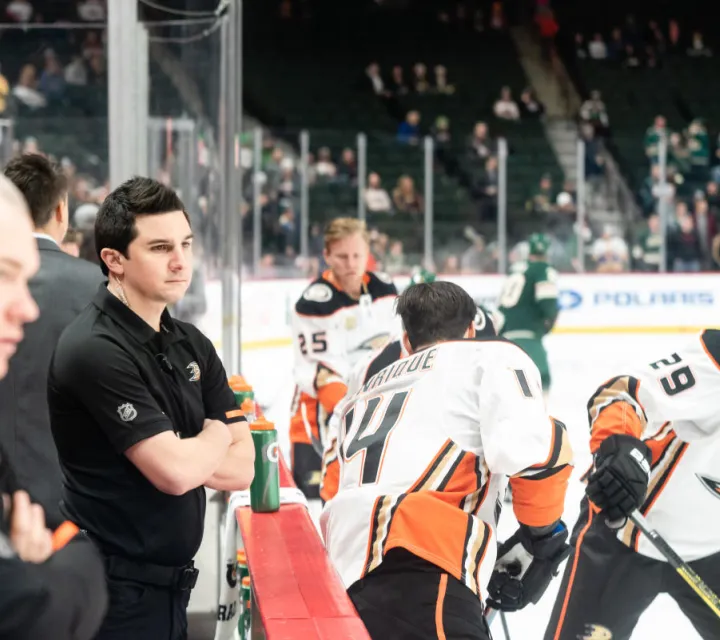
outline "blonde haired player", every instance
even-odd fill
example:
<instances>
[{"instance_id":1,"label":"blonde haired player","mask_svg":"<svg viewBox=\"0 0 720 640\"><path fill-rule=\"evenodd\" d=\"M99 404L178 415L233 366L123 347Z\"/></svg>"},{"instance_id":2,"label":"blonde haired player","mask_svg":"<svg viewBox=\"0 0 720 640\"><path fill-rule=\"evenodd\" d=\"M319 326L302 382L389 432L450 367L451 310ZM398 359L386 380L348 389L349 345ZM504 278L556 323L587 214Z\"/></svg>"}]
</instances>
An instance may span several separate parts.
<instances>
[{"instance_id":1,"label":"blonde haired player","mask_svg":"<svg viewBox=\"0 0 720 640\"><path fill-rule=\"evenodd\" d=\"M568 551L567 530L561 520L572 454L564 426L545 413L539 371L523 350L503 339L474 340L477 308L465 290L449 281L411 286L398 298L397 311L404 325L403 346L408 355L385 367L357 388L349 389L338 430L340 477L338 492L326 505L320 520L328 553L372 639L403 638L489 639L482 603L488 596L492 608L512 611L539 600ZM513 488L513 508L521 527L498 548L495 535L499 498L509 478Z\"/></svg>"},{"instance_id":2,"label":"blonde haired player","mask_svg":"<svg viewBox=\"0 0 720 640\"><path fill-rule=\"evenodd\" d=\"M397 291L391 280L383 275L367 271L369 252L369 238L365 223L355 218L337 218L330 222L325 231L324 259L329 268L308 286L296 304L292 316L295 391L290 426L291 456L294 480L308 498L318 498L321 473L321 431L346 389L345 381L354 364L368 353L382 346L399 334L399 322L393 308Z\"/></svg>"}]
</instances>

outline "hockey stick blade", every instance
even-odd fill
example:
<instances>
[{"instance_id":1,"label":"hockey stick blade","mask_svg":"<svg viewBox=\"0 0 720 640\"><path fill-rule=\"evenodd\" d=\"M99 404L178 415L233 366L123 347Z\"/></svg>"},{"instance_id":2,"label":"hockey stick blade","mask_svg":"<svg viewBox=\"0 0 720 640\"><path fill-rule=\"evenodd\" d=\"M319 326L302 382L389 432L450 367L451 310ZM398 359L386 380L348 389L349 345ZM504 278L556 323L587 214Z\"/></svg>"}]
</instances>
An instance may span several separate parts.
<instances>
[{"instance_id":1,"label":"hockey stick blade","mask_svg":"<svg viewBox=\"0 0 720 640\"><path fill-rule=\"evenodd\" d=\"M636 509L630 516L630 519L666 559L669 563L716 615L720 618L720 598L702 579L672 548L658 532L651 528L645 517Z\"/></svg>"}]
</instances>

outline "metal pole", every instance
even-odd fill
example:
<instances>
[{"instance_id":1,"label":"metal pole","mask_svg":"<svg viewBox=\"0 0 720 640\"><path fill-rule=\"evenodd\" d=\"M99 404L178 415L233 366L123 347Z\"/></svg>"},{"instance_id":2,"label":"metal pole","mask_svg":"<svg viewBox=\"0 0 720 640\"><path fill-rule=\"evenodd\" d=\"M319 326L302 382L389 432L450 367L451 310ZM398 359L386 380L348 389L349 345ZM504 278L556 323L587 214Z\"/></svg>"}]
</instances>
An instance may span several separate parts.
<instances>
[{"instance_id":1,"label":"metal pole","mask_svg":"<svg viewBox=\"0 0 720 640\"><path fill-rule=\"evenodd\" d=\"M242 192L242 167L240 159L240 137L242 130L243 96L243 43L242 39L243 27L243 0L235 0L234 6L235 34L235 55L236 59L235 70L235 96L234 161L235 168L233 186L234 205L232 210L236 222L235 249L236 281L237 285L235 302L236 366L236 371L241 372L242 330L242 286L244 242L241 209L243 203Z\"/></svg>"},{"instance_id":2,"label":"metal pole","mask_svg":"<svg viewBox=\"0 0 720 640\"><path fill-rule=\"evenodd\" d=\"M425 202L424 221L424 265L427 270L434 270L433 241L434 203L434 139L427 135L424 139L424 198Z\"/></svg>"},{"instance_id":3,"label":"metal pole","mask_svg":"<svg viewBox=\"0 0 720 640\"><path fill-rule=\"evenodd\" d=\"M585 270L585 258L584 231L586 220L586 182L585 169L586 145L584 139L579 139L577 150L577 183L576 187L577 207L577 230L576 234L577 246L578 272L583 273Z\"/></svg>"},{"instance_id":4,"label":"metal pole","mask_svg":"<svg viewBox=\"0 0 720 640\"><path fill-rule=\"evenodd\" d=\"M139 131L137 114L140 109L138 104L137 55L128 56L127 51L137 52L138 23L137 2L129 2L125 0L108 0L108 121L110 176L110 188L113 189L132 176L136 168L137 139L141 136L147 136L147 130Z\"/></svg>"},{"instance_id":5,"label":"metal pole","mask_svg":"<svg viewBox=\"0 0 720 640\"><path fill-rule=\"evenodd\" d=\"M659 273L667 273L667 244L668 222L667 199L668 184L667 183L667 137L664 132L660 135L658 151L658 163L660 175L658 187L658 212L660 223L661 244L660 245L660 258Z\"/></svg>"},{"instance_id":6,"label":"metal pole","mask_svg":"<svg viewBox=\"0 0 720 640\"><path fill-rule=\"evenodd\" d=\"M498 141L498 191L497 200L498 266L499 273L506 275L508 266L507 227L507 165L508 151L506 139L500 138Z\"/></svg>"},{"instance_id":7,"label":"metal pole","mask_svg":"<svg viewBox=\"0 0 720 640\"><path fill-rule=\"evenodd\" d=\"M262 211L260 202L261 190L260 178L262 170L262 151L263 133L261 127L256 127L254 131L253 142L253 204L252 208L253 214L253 273L257 276L259 273L262 254Z\"/></svg>"},{"instance_id":8,"label":"metal pole","mask_svg":"<svg viewBox=\"0 0 720 640\"><path fill-rule=\"evenodd\" d=\"M309 137L309 133L306 129L300 132L301 162L300 166L301 176L301 192L300 215L300 254L303 260L303 264L307 264L309 253L309 206L308 173Z\"/></svg>"},{"instance_id":9,"label":"metal pole","mask_svg":"<svg viewBox=\"0 0 720 640\"><path fill-rule=\"evenodd\" d=\"M150 76L149 61L149 45L147 28L142 24L138 22L135 26L136 34L136 53L137 57L135 77L135 85L137 93L137 110L135 114L137 130L139 134L136 140L136 156L134 172L142 176L148 176L148 141L149 99L149 80Z\"/></svg>"},{"instance_id":10,"label":"metal pole","mask_svg":"<svg viewBox=\"0 0 720 640\"><path fill-rule=\"evenodd\" d=\"M221 91L222 126L220 135L223 172L221 190L221 262L222 319L222 357L225 368L231 375L236 373L234 360L232 316L233 308L233 285L232 274L230 270L232 245L231 227L231 184L233 177L234 150L233 133L235 90L233 78L234 74L234 49L232 19L229 15L222 24L222 47L221 64L222 68Z\"/></svg>"},{"instance_id":11,"label":"metal pole","mask_svg":"<svg viewBox=\"0 0 720 640\"><path fill-rule=\"evenodd\" d=\"M358 218L362 221L366 221L366 205L364 195L367 184L367 136L363 133L359 133L357 137L358 183Z\"/></svg>"}]
</instances>

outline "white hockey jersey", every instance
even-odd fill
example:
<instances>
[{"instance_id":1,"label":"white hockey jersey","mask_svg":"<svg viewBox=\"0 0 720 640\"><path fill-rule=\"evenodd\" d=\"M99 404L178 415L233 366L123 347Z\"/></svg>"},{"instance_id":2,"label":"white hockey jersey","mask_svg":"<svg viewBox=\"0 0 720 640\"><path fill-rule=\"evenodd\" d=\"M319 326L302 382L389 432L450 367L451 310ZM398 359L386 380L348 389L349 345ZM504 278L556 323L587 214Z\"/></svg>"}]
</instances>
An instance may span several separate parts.
<instances>
[{"instance_id":1,"label":"white hockey jersey","mask_svg":"<svg viewBox=\"0 0 720 640\"><path fill-rule=\"evenodd\" d=\"M440 343L394 362L374 375L344 403L338 432L340 472L338 493L324 508L321 523L328 553L347 588L378 566L389 549L402 547L450 573L483 598L495 562L496 548L495 530L498 502L510 475L525 479L526 487L514 484L514 508L519 520L535 527L553 523L562 513L571 453L564 427L546 416L538 369L519 347L499 339L482 341L464 340ZM549 485L559 479L563 489L556 490ZM567 474L552 472L567 468Z\"/></svg>"},{"instance_id":2,"label":"white hockey jersey","mask_svg":"<svg viewBox=\"0 0 720 640\"><path fill-rule=\"evenodd\" d=\"M651 524L685 560L690 561L720 552L720 330L707 330L655 360L638 367L629 367L624 375L616 376L599 387L588 403L588 413L592 432L591 451L596 451L604 438L617 433L629 434L643 439L652 451L651 474L646 499L640 510ZM642 554L660 560L665 559L635 526L630 523L617 533L620 540Z\"/></svg>"},{"instance_id":3,"label":"white hockey jersey","mask_svg":"<svg viewBox=\"0 0 720 640\"><path fill-rule=\"evenodd\" d=\"M307 442L320 439L318 428L321 413L329 416L335 404L344 395L346 379L352 368L360 359L400 335L401 324L394 307L397 291L393 283L385 276L369 272L365 274L362 294L359 300L353 299L338 286L330 272L326 271L322 276L309 285L296 305L292 317L294 361L293 372L296 388L291 425L291 437L297 442L302 432L306 432ZM322 396L325 388L327 398Z\"/></svg>"}]
</instances>

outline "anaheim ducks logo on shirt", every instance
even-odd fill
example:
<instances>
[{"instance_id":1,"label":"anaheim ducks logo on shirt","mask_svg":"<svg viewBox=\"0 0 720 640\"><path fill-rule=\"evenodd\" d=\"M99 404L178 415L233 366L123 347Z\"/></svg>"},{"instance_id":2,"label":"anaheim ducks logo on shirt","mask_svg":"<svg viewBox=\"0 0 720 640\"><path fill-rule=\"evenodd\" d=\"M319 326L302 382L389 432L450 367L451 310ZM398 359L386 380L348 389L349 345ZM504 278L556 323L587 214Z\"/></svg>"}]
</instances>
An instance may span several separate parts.
<instances>
[{"instance_id":1,"label":"anaheim ducks logo on shirt","mask_svg":"<svg viewBox=\"0 0 720 640\"><path fill-rule=\"evenodd\" d=\"M582 640L612 640L613 635L611 631L604 626L592 624L588 624L585 628L585 635L578 637Z\"/></svg>"},{"instance_id":2,"label":"anaheim ducks logo on shirt","mask_svg":"<svg viewBox=\"0 0 720 640\"><path fill-rule=\"evenodd\" d=\"M190 374L189 381L194 382L199 381L201 376L200 366L194 361L189 364L186 368Z\"/></svg>"},{"instance_id":3,"label":"anaheim ducks logo on shirt","mask_svg":"<svg viewBox=\"0 0 720 640\"><path fill-rule=\"evenodd\" d=\"M720 499L720 480L716 480L699 474L696 474L697 477L706 489L712 493L716 498Z\"/></svg>"}]
</instances>

